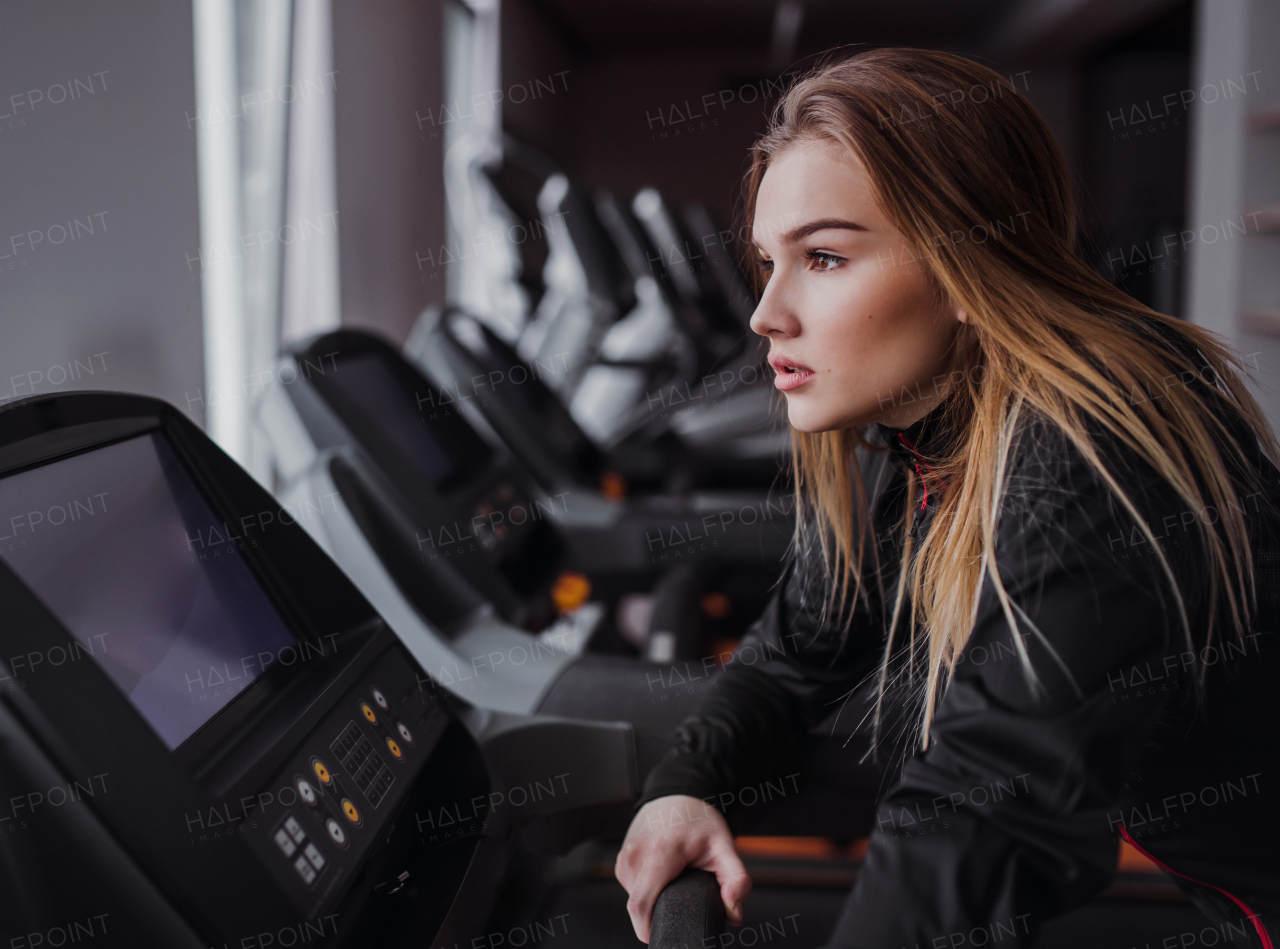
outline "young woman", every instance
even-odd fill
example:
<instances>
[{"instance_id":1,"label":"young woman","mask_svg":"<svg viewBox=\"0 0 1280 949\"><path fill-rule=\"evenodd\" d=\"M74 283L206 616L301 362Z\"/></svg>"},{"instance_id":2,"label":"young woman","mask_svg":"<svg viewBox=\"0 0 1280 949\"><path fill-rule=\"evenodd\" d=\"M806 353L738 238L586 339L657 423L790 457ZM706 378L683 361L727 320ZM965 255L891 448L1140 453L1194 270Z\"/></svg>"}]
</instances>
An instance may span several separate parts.
<instances>
[{"instance_id":1,"label":"young woman","mask_svg":"<svg viewBox=\"0 0 1280 949\"><path fill-rule=\"evenodd\" d=\"M1280 934L1280 750L1274 736L1280 697L1280 545L1278 447L1228 348L1208 332L1147 309L1096 275L1074 251L1076 222L1067 167L1043 120L1006 79L954 54L876 49L821 68L791 88L754 151L748 196L763 289L752 327L771 341L770 358L793 427L795 484L801 510L794 555L773 602L743 640L768 660L731 665L654 773L616 863L638 938L646 942L653 901L686 865L715 871L729 916L738 923L751 885L713 796L782 773L790 750L859 686L869 682L875 697L865 726L879 739L906 731L912 752L881 802L864 864L829 945L870 949L1032 944L1046 921L1096 896L1114 876L1120 837L1152 855L1207 915L1214 940L1268 948Z\"/></svg>"}]
</instances>

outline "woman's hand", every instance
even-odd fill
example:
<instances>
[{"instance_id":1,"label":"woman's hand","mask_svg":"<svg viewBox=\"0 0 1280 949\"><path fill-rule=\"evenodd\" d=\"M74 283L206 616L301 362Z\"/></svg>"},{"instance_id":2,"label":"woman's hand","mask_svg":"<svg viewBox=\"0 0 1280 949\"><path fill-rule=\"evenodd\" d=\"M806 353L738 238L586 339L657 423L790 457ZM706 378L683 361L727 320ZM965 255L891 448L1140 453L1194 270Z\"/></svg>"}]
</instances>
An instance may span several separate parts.
<instances>
[{"instance_id":1,"label":"woman's hand","mask_svg":"<svg viewBox=\"0 0 1280 949\"><path fill-rule=\"evenodd\" d=\"M627 908L638 940L649 943L651 916L655 902L662 889L688 866L713 872L720 886L720 894L729 920L735 925L741 925L743 902L752 889L752 883L736 851L728 825L718 811L697 798L680 795L657 798L643 806L633 819L615 864L616 877L629 894Z\"/></svg>"}]
</instances>

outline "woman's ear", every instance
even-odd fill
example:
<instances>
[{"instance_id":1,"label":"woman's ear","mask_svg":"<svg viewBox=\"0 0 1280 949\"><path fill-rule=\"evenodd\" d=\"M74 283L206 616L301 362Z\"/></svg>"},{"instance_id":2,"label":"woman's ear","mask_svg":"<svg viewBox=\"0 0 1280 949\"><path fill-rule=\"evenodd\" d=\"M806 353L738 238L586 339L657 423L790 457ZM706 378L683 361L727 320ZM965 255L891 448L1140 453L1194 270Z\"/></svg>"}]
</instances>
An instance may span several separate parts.
<instances>
[{"instance_id":1,"label":"woman's ear","mask_svg":"<svg viewBox=\"0 0 1280 949\"><path fill-rule=\"evenodd\" d=\"M955 309L955 316L958 322L965 324L969 323L969 318L967 312L963 307L957 306Z\"/></svg>"}]
</instances>

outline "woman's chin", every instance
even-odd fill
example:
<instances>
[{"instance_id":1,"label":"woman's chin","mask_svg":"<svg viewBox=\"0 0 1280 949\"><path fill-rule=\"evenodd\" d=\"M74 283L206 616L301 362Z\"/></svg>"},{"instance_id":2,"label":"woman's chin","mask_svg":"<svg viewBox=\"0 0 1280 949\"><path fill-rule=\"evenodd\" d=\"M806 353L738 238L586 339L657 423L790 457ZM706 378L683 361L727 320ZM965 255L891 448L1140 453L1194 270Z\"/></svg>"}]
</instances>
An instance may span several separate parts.
<instances>
[{"instance_id":1,"label":"woman's chin","mask_svg":"<svg viewBox=\"0 0 1280 949\"><path fill-rule=\"evenodd\" d=\"M803 400L790 395L787 400L789 424L797 431L813 434L847 428L850 424L844 417L843 413L825 410L821 407L805 404Z\"/></svg>"}]
</instances>

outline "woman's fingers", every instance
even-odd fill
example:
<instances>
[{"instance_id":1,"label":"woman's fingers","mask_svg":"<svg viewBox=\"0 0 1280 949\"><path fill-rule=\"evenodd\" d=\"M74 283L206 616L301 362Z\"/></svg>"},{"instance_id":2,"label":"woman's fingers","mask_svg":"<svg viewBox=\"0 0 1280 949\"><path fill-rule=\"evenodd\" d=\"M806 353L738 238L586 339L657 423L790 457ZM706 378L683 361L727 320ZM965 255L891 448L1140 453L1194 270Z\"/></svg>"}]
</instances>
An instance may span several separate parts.
<instances>
[{"instance_id":1,"label":"woman's fingers","mask_svg":"<svg viewBox=\"0 0 1280 949\"><path fill-rule=\"evenodd\" d=\"M655 902L662 889L680 874L686 864L682 856L675 850L668 848L654 848L644 855L643 863L634 873L630 885L625 885L629 892L627 909L637 937L643 943L649 943L652 913Z\"/></svg>"},{"instance_id":2,"label":"woman's fingers","mask_svg":"<svg viewBox=\"0 0 1280 949\"><path fill-rule=\"evenodd\" d=\"M627 909L638 939L645 943L649 941L653 908L663 888L689 866L714 872L727 915L734 924L741 924L744 901L751 890L751 881L735 848L730 830L721 815L698 799L675 795L648 802L634 818L615 864L615 876L629 894ZM677 822L666 820L670 813L679 813L682 819Z\"/></svg>"},{"instance_id":3,"label":"woman's fingers","mask_svg":"<svg viewBox=\"0 0 1280 949\"><path fill-rule=\"evenodd\" d=\"M743 905L752 888L752 882L736 850L731 838L727 835L713 835L708 843L708 860L693 866L714 872L720 885L720 894L729 920L735 925L741 925L743 917Z\"/></svg>"}]
</instances>

